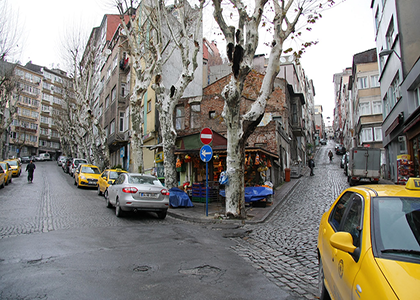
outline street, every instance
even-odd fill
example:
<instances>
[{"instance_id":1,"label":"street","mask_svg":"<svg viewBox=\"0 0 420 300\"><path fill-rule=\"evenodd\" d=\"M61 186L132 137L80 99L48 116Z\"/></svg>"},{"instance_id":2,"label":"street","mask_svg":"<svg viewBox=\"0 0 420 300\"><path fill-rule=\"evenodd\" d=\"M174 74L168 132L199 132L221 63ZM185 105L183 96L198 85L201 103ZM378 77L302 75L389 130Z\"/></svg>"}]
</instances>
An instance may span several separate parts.
<instances>
[{"instance_id":1,"label":"street","mask_svg":"<svg viewBox=\"0 0 420 300\"><path fill-rule=\"evenodd\" d=\"M335 146L331 140L326 146L320 147L315 158L315 177L305 173L292 193L285 198L266 222L255 225L245 225L244 230L251 232L244 238L223 238L223 232L230 227L202 225L169 217L161 221L152 213L133 213L124 218L117 218L113 209L106 208L104 198L97 195L97 189L79 189L73 184L74 180L53 162L37 162L33 183L27 183L24 168L21 176L13 179L13 183L0 191L0 204L2 215L0 222L0 299L206 299L315 299L317 295L317 279L318 265L316 253L316 240L320 217L342 190L349 185L339 165L339 156L334 156L334 162L329 162L327 152Z\"/></svg>"},{"instance_id":2,"label":"street","mask_svg":"<svg viewBox=\"0 0 420 300\"><path fill-rule=\"evenodd\" d=\"M268 280L266 276L246 262L231 249L236 243L235 239L223 238L221 230L212 230L205 226L168 217L160 221L153 213L129 214L123 219L115 217L115 210L106 208L104 197L98 197L96 189L78 189L73 184L73 178L63 172L56 162L37 162L33 183L28 183L25 171L9 185L0 191L0 207L2 214L0 222L0 299L282 299L298 299Z\"/></svg>"},{"instance_id":3,"label":"street","mask_svg":"<svg viewBox=\"0 0 420 300\"><path fill-rule=\"evenodd\" d=\"M348 187L347 178L340 167L341 156L334 155L333 161L329 162L328 153L329 149L334 152L334 142L330 140L326 145L319 148L315 157L315 163L314 176L309 176L309 172L299 179L299 183L294 190L279 206L268 221L262 224L252 226L252 232L248 238L240 240L234 248L237 253L252 264L257 269L262 270L271 281L283 289L297 294L306 299L314 299L319 296L317 291L318 277L318 263L316 249L319 224L322 215L343 190Z\"/></svg>"}]
</instances>

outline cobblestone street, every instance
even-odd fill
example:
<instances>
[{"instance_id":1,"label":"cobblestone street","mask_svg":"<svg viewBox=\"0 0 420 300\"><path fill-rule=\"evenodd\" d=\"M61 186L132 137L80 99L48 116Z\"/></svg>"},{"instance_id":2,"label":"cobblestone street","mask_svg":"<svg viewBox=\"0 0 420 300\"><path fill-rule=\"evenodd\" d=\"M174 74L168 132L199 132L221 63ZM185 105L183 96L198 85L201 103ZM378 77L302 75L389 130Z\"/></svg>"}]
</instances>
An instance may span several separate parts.
<instances>
[{"instance_id":1,"label":"cobblestone street","mask_svg":"<svg viewBox=\"0 0 420 300\"><path fill-rule=\"evenodd\" d=\"M300 181L292 192L282 202L268 220L264 223L256 225L247 225L252 232L245 239L237 239L238 243L234 249L237 253L252 264L256 269L260 269L271 281L283 289L299 295L303 299L315 299L319 296L317 290L318 263L316 249L319 223L322 215L341 192L349 186L340 164L341 156L335 155L333 160L330 164L327 153L330 149L334 150L334 144L331 140L327 145L320 148L315 157L316 166L314 170L315 176L309 176L309 172L299 179Z\"/></svg>"}]
</instances>

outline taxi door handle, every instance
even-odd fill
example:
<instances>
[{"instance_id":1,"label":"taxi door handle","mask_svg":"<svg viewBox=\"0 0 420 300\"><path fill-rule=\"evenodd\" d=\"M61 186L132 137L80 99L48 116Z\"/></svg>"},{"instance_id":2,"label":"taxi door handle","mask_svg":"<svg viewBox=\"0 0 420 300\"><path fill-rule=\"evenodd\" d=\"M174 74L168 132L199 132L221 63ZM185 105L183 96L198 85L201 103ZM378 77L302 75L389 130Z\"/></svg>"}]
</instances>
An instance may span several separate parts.
<instances>
[{"instance_id":1,"label":"taxi door handle","mask_svg":"<svg viewBox=\"0 0 420 300\"><path fill-rule=\"evenodd\" d=\"M333 249L332 263L333 261L334 263L334 259L337 255L338 251L337 249Z\"/></svg>"}]
</instances>

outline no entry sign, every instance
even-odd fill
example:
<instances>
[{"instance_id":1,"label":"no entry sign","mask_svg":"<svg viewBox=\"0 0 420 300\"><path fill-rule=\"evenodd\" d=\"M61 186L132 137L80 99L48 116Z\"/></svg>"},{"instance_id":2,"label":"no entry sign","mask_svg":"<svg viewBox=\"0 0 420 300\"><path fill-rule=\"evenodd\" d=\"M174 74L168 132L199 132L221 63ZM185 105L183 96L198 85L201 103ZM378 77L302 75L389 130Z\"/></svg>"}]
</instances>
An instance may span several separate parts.
<instances>
[{"instance_id":1,"label":"no entry sign","mask_svg":"<svg viewBox=\"0 0 420 300\"><path fill-rule=\"evenodd\" d=\"M205 128L201 130L200 136L201 142L206 145L210 144L212 142L213 136L212 130L209 128Z\"/></svg>"}]
</instances>

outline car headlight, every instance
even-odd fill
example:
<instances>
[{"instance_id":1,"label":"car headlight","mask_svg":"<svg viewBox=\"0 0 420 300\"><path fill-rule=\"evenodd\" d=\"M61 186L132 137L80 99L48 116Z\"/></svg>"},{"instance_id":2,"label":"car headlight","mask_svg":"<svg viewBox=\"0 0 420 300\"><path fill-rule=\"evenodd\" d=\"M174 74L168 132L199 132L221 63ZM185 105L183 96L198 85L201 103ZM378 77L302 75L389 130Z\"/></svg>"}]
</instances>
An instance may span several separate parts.
<instances>
[{"instance_id":1,"label":"car headlight","mask_svg":"<svg viewBox=\"0 0 420 300\"><path fill-rule=\"evenodd\" d=\"M83 180L86 180L86 177L83 175L82 175L79 177Z\"/></svg>"}]
</instances>

